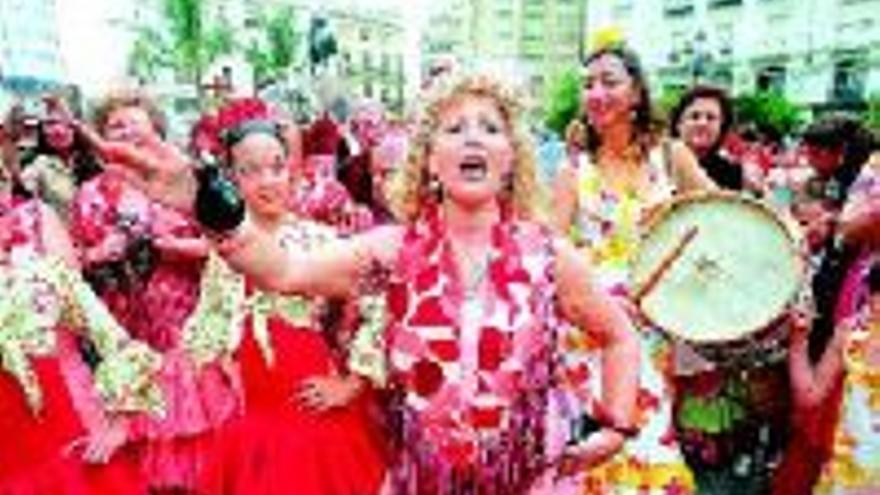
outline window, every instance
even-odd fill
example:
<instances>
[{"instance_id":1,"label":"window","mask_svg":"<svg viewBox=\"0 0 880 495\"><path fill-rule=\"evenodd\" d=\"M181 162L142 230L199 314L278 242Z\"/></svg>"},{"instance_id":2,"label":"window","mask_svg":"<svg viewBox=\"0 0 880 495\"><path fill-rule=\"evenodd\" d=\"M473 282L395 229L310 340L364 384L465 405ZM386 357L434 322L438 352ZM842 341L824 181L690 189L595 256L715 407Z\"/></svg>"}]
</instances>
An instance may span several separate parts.
<instances>
[{"instance_id":1,"label":"window","mask_svg":"<svg viewBox=\"0 0 880 495\"><path fill-rule=\"evenodd\" d=\"M370 53L365 51L362 55L362 67L363 71L368 72L372 70L372 58Z\"/></svg>"},{"instance_id":2,"label":"window","mask_svg":"<svg viewBox=\"0 0 880 495\"><path fill-rule=\"evenodd\" d=\"M732 88L734 81L733 70L729 67L718 67L714 72L712 76L713 81L719 86L727 88Z\"/></svg>"},{"instance_id":3,"label":"window","mask_svg":"<svg viewBox=\"0 0 880 495\"><path fill-rule=\"evenodd\" d=\"M784 66L772 65L774 66L768 66L758 71L756 81L757 89L765 91L773 91L784 92L785 88L786 70Z\"/></svg>"},{"instance_id":4,"label":"window","mask_svg":"<svg viewBox=\"0 0 880 495\"><path fill-rule=\"evenodd\" d=\"M742 4L742 0L709 0L709 6L713 8L729 7L734 6L738 6Z\"/></svg>"},{"instance_id":5,"label":"window","mask_svg":"<svg viewBox=\"0 0 880 495\"><path fill-rule=\"evenodd\" d=\"M632 12L633 8L633 0L617 0L614 4L612 8L612 14L614 18L618 19L628 15Z\"/></svg>"},{"instance_id":6,"label":"window","mask_svg":"<svg viewBox=\"0 0 880 495\"><path fill-rule=\"evenodd\" d=\"M860 101L864 99L866 81L867 77L867 66L863 63L856 59L848 58L836 62L834 67L831 96L832 100L845 101Z\"/></svg>"},{"instance_id":7,"label":"window","mask_svg":"<svg viewBox=\"0 0 880 495\"><path fill-rule=\"evenodd\" d=\"M683 16L692 13L694 10L694 5L693 0L664 0L663 3L664 13L668 16Z\"/></svg>"},{"instance_id":8,"label":"window","mask_svg":"<svg viewBox=\"0 0 880 495\"><path fill-rule=\"evenodd\" d=\"M721 57L730 57L733 53L733 47L735 46L734 39L734 28L732 24L728 23L718 24L716 28L716 35L718 52Z\"/></svg>"}]
</instances>

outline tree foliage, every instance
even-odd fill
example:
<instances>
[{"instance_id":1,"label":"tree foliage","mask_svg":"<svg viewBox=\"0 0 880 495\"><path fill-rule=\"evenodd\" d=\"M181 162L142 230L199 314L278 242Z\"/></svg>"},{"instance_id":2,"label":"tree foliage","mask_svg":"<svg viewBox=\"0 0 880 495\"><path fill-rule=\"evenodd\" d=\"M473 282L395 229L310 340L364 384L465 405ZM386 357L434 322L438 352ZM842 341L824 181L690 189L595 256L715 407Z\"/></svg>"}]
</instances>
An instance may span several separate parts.
<instances>
[{"instance_id":1,"label":"tree foliage","mask_svg":"<svg viewBox=\"0 0 880 495\"><path fill-rule=\"evenodd\" d=\"M161 23L157 25L145 25L133 26L136 36L129 54L129 69L132 74L148 81L154 81L161 69L170 69L180 79L196 85L197 94L201 94L201 77L210 65L221 55L231 53L233 46L233 32L225 18L210 15L213 4L212 0L162 0L161 11Z\"/></svg>"},{"instance_id":2,"label":"tree foliage","mask_svg":"<svg viewBox=\"0 0 880 495\"><path fill-rule=\"evenodd\" d=\"M782 94L776 91L760 91L738 96L735 101L735 110L738 122L742 124L753 124L759 131L775 138L780 138L794 133L803 122L804 117L802 109L790 101Z\"/></svg>"},{"instance_id":3,"label":"tree foliage","mask_svg":"<svg viewBox=\"0 0 880 495\"><path fill-rule=\"evenodd\" d=\"M579 111L580 103L580 94L581 78L577 69L568 69L557 74L548 87L546 100L544 121L546 126L562 137L566 128L571 121L575 119Z\"/></svg>"},{"instance_id":4,"label":"tree foliage","mask_svg":"<svg viewBox=\"0 0 880 495\"><path fill-rule=\"evenodd\" d=\"M289 70L297 64L302 36L295 28L296 22L295 10L290 6L275 6L260 12L251 28L256 31L245 49L245 57L253 71L255 84L258 89L265 87L286 78Z\"/></svg>"},{"instance_id":5,"label":"tree foliage","mask_svg":"<svg viewBox=\"0 0 880 495\"><path fill-rule=\"evenodd\" d=\"M876 133L880 133L880 92L876 93L873 93L869 98L867 102L867 108L864 117L864 122L870 129Z\"/></svg>"}]
</instances>

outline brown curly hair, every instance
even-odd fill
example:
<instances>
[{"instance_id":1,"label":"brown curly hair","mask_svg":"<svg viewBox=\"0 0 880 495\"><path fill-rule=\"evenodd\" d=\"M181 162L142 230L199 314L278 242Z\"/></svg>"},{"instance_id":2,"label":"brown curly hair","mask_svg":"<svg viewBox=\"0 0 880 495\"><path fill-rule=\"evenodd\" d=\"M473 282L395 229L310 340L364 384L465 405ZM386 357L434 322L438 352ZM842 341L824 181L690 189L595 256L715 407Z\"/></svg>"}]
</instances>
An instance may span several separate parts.
<instances>
[{"instance_id":1,"label":"brown curly hair","mask_svg":"<svg viewBox=\"0 0 880 495\"><path fill-rule=\"evenodd\" d=\"M434 82L422 99L423 103L416 116L414 129L406 163L392 186L391 202L397 218L410 223L419 217L427 206L437 202L436 193L430 190L429 183L428 161L434 136L439 127L441 111L451 102L466 95L488 98L496 105L502 116L514 153L512 191L503 193L513 213L519 219L533 219L538 216L541 199L545 197L541 192L536 176L536 168L533 144L524 122L525 106L521 97L514 89L506 86L493 76L482 74L468 74L458 75L450 74Z\"/></svg>"}]
</instances>

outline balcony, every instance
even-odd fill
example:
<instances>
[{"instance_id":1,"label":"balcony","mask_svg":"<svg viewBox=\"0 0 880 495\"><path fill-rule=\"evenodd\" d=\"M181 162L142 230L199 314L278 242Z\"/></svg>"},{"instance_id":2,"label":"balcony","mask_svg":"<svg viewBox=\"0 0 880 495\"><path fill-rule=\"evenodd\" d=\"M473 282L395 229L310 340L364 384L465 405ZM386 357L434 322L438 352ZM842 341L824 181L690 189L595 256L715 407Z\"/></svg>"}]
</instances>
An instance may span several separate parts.
<instances>
[{"instance_id":1,"label":"balcony","mask_svg":"<svg viewBox=\"0 0 880 495\"><path fill-rule=\"evenodd\" d=\"M664 14L668 17L677 17L689 15L694 12L694 4L693 0L667 0L663 2Z\"/></svg>"},{"instance_id":2,"label":"balcony","mask_svg":"<svg viewBox=\"0 0 880 495\"><path fill-rule=\"evenodd\" d=\"M709 0L708 4L710 8L718 8L738 6L742 5L742 0Z\"/></svg>"}]
</instances>

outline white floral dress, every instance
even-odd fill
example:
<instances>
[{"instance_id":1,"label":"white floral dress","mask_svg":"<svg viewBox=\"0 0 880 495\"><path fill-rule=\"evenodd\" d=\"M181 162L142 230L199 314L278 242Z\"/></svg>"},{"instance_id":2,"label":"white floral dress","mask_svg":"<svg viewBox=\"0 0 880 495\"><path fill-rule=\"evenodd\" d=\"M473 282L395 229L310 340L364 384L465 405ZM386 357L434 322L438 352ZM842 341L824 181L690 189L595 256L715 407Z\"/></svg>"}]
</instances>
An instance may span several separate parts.
<instances>
[{"instance_id":1,"label":"white floral dress","mask_svg":"<svg viewBox=\"0 0 880 495\"><path fill-rule=\"evenodd\" d=\"M694 491L692 475L683 460L672 423L672 400L671 383L672 349L670 344L655 328L641 328L641 368L636 420L641 433L627 441L622 452L605 464L586 473L583 493L596 494L688 494ZM613 296L628 297L630 261L638 245L640 219L646 208L672 197L674 189L664 166L662 149L658 146L648 156L651 178L651 189L640 193L616 191L604 184L597 168L585 155L579 163L577 185L579 208L571 236L582 245L600 282ZM561 333L565 352L561 375L563 387L568 389L570 411L585 407L589 410L599 393L597 344L588 340L584 332L570 328Z\"/></svg>"}]
</instances>

